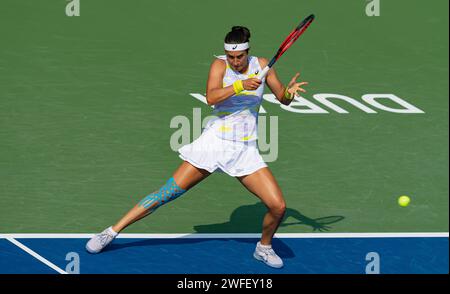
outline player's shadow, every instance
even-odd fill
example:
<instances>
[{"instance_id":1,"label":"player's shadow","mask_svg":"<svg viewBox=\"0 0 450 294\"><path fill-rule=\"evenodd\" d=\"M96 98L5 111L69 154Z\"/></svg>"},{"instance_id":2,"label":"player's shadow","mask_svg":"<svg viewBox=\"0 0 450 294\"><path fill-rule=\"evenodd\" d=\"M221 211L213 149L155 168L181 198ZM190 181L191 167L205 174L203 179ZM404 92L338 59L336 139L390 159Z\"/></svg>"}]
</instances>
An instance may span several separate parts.
<instances>
[{"instance_id":1,"label":"player's shadow","mask_svg":"<svg viewBox=\"0 0 450 294\"><path fill-rule=\"evenodd\" d=\"M229 222L194 226L194 230L198 233L250 233L261 232L262 226L262 221L267 209L263 203L259 202L254 204L241 206L234 210L230 216ZM284 227L296 225L310 226L312 230L321 232L331 230L331 224L344 220L344 216L330 216L317 218L313 219L306 216L296 210L291 208L287 208L283 219L279 227ZM294 253L282 239L273 239L273 247L281 257L286 258L296 257ZM254 243L253 239L242 238L237 240L241 242L250 242ZM286 221L292 219L293 217L294 221Z\"/></svg>"},{"instance_id":2,"label":"player's shadow","mask_svg":"<svg viewBox=\"0 0 450 294\"><path fill-rule=\"evenodd\" d=\"M261 202L251 205L247 205L239 207L233 211L228 222L213 224L193 226L196 233L206 234L229 233L252 233L261 232L262 220L267 209ZM225 242L231 239L239 242L255 244L258 239L253 237L239 238L197 238L192 234L186 238L166 239L148 239L117 244L112 244L104 250L107 251L112 251L128 247L155 246L167 245L188 244L217 241ZM306 216L294 209L287 208L286 212L280 227L292 226L294 225L307 226L311 227L312 231L327 231L332 228L328 225L344 220L344 216L330 216L313 219ZM277 253L283 258L291 258L296 257L294 253L282 239L273 239L273 246ZM295 222L285 222L291 218L295 218Z\"/></svg>"},{"instance_id":3,"label":"player's shadow","mask_svg":"<svg viewBox=\"0 0 450 294\"><path fill-rule=\"evenodd\" d=\"M194 226L194 230L198 233L253 233L261 231L263 217L267 210L264 204L260 202L251 205L247 205L239 207L232 212L229 221L222 223ZM287 208L283 219L279 227L284 227L296 225L301 225L311 227L312 231L329 231L332 227L328 225L344 220L344 216L330 216L317 218L313 219L306 216L296 210L291 208ZM291 218L295 219L295 221L285 222Z\"/></svg>"}]
</instances>

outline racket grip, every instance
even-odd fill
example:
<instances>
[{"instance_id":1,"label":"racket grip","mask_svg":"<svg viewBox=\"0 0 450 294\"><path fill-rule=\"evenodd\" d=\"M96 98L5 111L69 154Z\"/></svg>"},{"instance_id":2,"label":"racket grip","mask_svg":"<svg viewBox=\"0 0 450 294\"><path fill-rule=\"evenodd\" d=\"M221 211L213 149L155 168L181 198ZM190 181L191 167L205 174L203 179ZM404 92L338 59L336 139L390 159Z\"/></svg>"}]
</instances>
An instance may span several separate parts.
<instances>
[{"instance_id":1,"label":"racket grip","mask_svg":"<svg viewBox=\"0 0 450 294\"><path fill-rule=\"evenodd\" d=\"M270 69L269 65L268 67L267 65L257 76L258 79L262 80L267 74Z\"/></svg>"}]
</instances>

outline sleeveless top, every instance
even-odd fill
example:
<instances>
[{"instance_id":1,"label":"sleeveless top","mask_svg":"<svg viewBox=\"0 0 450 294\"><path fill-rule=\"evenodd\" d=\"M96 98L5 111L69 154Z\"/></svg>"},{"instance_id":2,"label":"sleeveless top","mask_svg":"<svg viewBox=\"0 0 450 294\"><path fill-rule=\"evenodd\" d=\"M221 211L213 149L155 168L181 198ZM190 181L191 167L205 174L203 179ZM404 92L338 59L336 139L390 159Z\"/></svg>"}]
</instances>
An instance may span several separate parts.
<instances>
[{"instance_id":1,"label":"sleeveless top","mask_svg":"<svg viewBox=\"0 0 450 294\"><path fill-rule=\"evenodd\" d=\"M204 130L213 129L217 137L227 140L246 142L247 141L253 141L257 139L257 129L258 114L264 90L265 82L265 77L260 85L255 91L249 91L245 90L226 99L214 105L214 109L212 115L215 117L209 121ZM254 77L262 70L257 57L249 56L249 64L247 72L242 74L233 70L226 60L226 55L216 57L226 62L226 70L223 79L223 87L231 86L237 80L243 80Z\"/></svg>"}]
</instances>

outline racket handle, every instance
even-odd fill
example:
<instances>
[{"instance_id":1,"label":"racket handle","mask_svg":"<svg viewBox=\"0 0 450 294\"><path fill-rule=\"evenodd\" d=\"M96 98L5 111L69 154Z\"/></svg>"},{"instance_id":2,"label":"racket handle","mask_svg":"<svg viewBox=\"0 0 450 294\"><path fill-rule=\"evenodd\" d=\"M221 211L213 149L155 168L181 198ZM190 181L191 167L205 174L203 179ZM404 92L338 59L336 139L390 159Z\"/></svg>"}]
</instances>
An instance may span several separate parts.
<instances>
[{"instance_id":1,"label":"racket handle","mask_svg":"<svg viewBox=\"0 0 450 294\"><path fill-rule=\"evenodd\" d=\"M267 74L270 69L269 65L268 67L267 65L257 76L258 79L262 80Z\"/></svg>"}]
</instances>

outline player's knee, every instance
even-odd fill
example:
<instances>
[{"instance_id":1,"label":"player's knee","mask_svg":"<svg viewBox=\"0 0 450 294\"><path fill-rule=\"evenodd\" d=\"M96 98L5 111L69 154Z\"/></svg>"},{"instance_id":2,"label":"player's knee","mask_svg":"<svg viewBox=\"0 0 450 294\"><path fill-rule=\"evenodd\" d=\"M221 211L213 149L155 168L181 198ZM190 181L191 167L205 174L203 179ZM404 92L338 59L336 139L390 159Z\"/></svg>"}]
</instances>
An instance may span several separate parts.
<instances>
[{"instance_id":1,"label":"player's knee","mask_svg":"<svg viewBox=\"0 0 450 294\"><path fill-rule=\"evenodd\" d=\"M178 186L172 176L168 181L167 181L165 185L161 187L158 191L153 192L141 200L138 205L144 208L152 211L165 204L177 198L187 191Z\"/></svg>"},{"instance_id":2,"label":"player's knee","mask_svg":"<svg viewBox=\"0 0 450 294\"><path fill-rule=\"evenodd\" d=\"M270 211L273 215L281 217L283 216L286 210L286 204L284 200L279 200L272 204L269 208Z\"/></svg>"}]
</instances>

